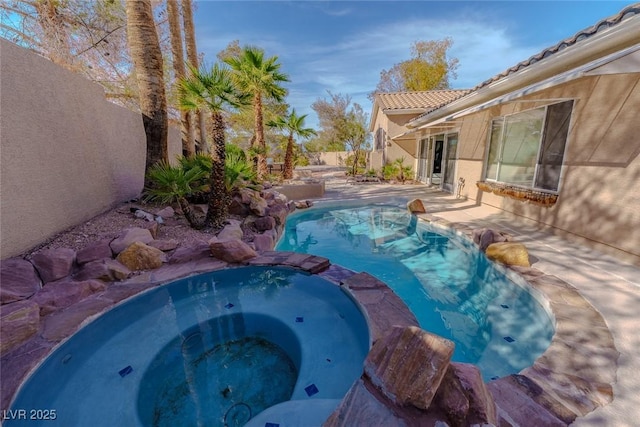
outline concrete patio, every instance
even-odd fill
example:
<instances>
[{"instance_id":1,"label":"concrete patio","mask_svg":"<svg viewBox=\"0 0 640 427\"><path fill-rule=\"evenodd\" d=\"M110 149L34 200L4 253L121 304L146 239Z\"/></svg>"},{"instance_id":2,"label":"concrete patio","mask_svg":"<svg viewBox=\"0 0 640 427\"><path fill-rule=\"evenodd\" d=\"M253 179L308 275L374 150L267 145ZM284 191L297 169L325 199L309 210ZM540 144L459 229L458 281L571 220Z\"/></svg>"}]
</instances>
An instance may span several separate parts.
<instances>
[{"instance_id":1,"label":"concrete patio","mask_svg":"<svg viewBox=\"0 0 640 427\"><path fill-rule=\"evenodd\" d=\"M640 346L640 336L637 332L640 302L640 268L588 247L576 240L560 237L534 224L515 219L490 206L477 205L475 201L458 199L452 195L423 185L351 184L335 169L312 168L314 176L323 177L326 182L326 192L324 198L315 200L317 204L345 203L355 198L373 203L388 202L394 204L419 197L423 202L428 213L447 222L464 225L473 228L489 227L508 232L517 241L527 246L532 262L532 267L546 274L555 276L575 287L579 292L603 317L614 339L615 346L619 353L617 379L613 387L613 402L577 419L572 425L579 426L635 426L640 416L637 400L640 395L640 359L637 355L637 350Z\"/></svg>"}]
</instances>

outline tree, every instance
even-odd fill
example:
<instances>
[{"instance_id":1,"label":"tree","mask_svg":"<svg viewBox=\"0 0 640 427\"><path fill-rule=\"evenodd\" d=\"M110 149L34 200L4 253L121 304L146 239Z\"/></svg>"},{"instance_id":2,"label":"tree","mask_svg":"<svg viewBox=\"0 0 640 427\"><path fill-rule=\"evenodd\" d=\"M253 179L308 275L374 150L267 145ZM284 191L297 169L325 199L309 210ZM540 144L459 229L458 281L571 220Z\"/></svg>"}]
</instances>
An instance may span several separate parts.
<instances>
[{"instance_id":1,"label":"tree","mask_svg":"<svg viewBox=\"0 0 640 427\"><path fill-rule=\"evenodd\" d=\"M228 106L234 108L246 104L248 100L245 94L238 92L232 82L230 73L228 69L216 64L210 70L190 68L190 75L181 81L180 88L180 104L182 109L189 111L209 111L212 122L212 131L213 149L211 153L212 165L209 181L210 190L207 215L203 226L209 226L217 229L222 228L228 212L229 196L225 181L225 143L225 122L223 113Z\"/></svg>"},{"instance_id":2,"label":"tree","mask_svg":"<svg viewBox=\"0 0 640 427\"><path fill-rule=\"evenodd\" d=\"M411 47L411 59L395 64L388 70L382 70L380 74L380 80L374 92L368 96L373 101L373 95L378 92L419 91L445 89L450 88L450 79L456 78L455 70L458 66L458 58L447 58L447 52L453 44L452 38L446 38L442 40L430 41L415 41Z\"/></svg>"},{"instance_id":3,"label":"tree","mask_svg":"<svg viewBox=\"0 0 640 427\"><path fill-rule=\"evenodd\" d=\"M338 135L345 143L347 150L353 153L353 161L351 174L355 176L358 172L358 166L363 157L365 152L370 148L368 142L370 135L367 131L368 116L358 103L354 103L352 107L343 118L338 121L337 126Z\"/></svg>"},{"instance_id":4,"label":"tree","mask_svg":"<svg viewBox=\"0 0 640 427\"><path fill-rule=\"evenodd\" d=\"M184 55L183 51L182 32L180 21L180 14L177 0L167 0L167 11L172 54L176 86L184 77L186 72ZM186 156L191 156L195 154L195 140L194 133L191 128L192 124L188 112L182 110L181 115L181 126L183 146L183 154Z\"/></svg>"},{"instance_id":5,"label":"tree","mask_svg":"<svg viewBox=\"0 0 640 427\"><path fill-rule=\"evenodd\" d=\"M196 45L194 25L192 0L182 0L182 9L183 23L187 56L187 60L190 66L195 69L199 69L199 63ZM196 116L189 112L188 119L192 125L189 131L194 132L196 122L198 124L200 141L199 145L200 151L207 153L209 152L209 146L207 142L204 116L203 112L199 112Z\"/></svg>"},{"instance_id":6,"label":"tree","mask_svg":"<svg viewBox=\"0 0 640 427\"><path fill-rule=\"evenodd\" d=\"M350 95L334 94L328 91L329 99L321 98L317 99L311 106L318 116L320 129L317 137L310 140L305 146L311 151L345 151L345 142L339 134L339 126L341 122L346 116L351 103L351 99Z\"/></svg>"},{"instance_id":7,"label":"tree","mask_svg":"<svg viewBox=\"0 0 640 427\"><path fill-rule=\"evenodd\" d=\"M138 83L140 106L147 140L146 171L155 163L162 161L168 161L168 145L167 140L168 128L167 105L165 91L163 71L163 60L155 25L150 0L126 0L127 31L130 53Z\"/></svg>"},{"instance_id":8,"label":"tree","mask_svg":"<svg viewBox=\"0 0 640 427\"><path fill-rule=\"evenodd\" d=\"M271 98L279 102L283 100L287 92L281 83L290 81L288 76L280 71L281 64L279 64L277 55L266 59L262 49L251 46L245 46L239 56L231 56L224 60L232 68L232 79L239 90L253 97L255 142L251 145L257 153L258 163L257 174L259 179L263 179L267 172L266 157L266 146L264 134L263 111L263 98Z\"/></svg>"},{"instance_id":9,"label":"tree","mask_svg":"<svg viewBox=\"0 0 640 427\"><path fill-rule=\"evenodd\" d=\"M313 128L304 128L304 122L307 115L298 116L295 111L295 109L293 109L290 114L285 117L280 117L273 121L267 122L268 126L283 130L288 133L288 140L285 154L283 176L284 179L291 179L293 175L293 162L294 136L298 136L303 138L307 138L317 134Z\"/></svg>"},{"instance_id":10,"label":"tree","mask_svg":"<svg viewBox=\"0 0 640 427\"><path fill-rule=\"evenodd\" d=\"M134 109L138 109L135 78L131 72L132 67L127 46L125 3L117 1L5 0L0 2L0 36L51 60L56 63L75 72L79 72L104 87L107 98L121 105Z\"/></svg>"}]
</instances>

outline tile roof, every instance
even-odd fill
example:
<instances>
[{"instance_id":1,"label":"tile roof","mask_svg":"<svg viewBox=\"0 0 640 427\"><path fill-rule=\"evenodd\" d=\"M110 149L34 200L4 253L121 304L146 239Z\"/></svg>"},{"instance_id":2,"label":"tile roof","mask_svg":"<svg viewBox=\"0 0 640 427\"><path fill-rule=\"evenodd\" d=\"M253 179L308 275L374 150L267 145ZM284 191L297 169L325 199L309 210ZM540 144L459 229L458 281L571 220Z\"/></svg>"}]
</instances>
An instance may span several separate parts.
<instances>
[{"instance_id":1,"label":"tile roof","mask_svg":"<svg viewBox=\"0 0 640 427\"><path fill-rule=\"evenodd\" d=\"M612 27L633 16L640 13L640 3L635 3L625 8L617 14L602 20L590 27L580 31L573 36L560 42L555 45L540 52L504 71L481 83L472 89L474 91L488 85L509 75L517 72L524 68L578 43L608 28Z\"/></svg>"},{"instance_id":2,"label":"tile roof","mask_svg":"<svg viewBox=\"0 0 640 427\"><path fill-rule=\"evenodd\" d=\"M448 103L470 92L469 90L433 90L429 91L396 92L388 93L379 93L375 94L375 98L378 102L381 109L386 110L420 109L429 110Z\"/></svg>"},{"instance_id":3,"label":"tile roof","mask_svg":"<svg viewBox=\"0 0 640 427\"><path fill-rule=\"evenodd\" d=\"M604 19L592 26L580 31L570 38L561 41L555 45L540 52L506 70L479 84L466 93L474 92L492 83L517 72L539 61L559 52L584 40L633 16L640 14L640 3L636 3L626 7L620 13ZM416 122L430 113L452 102L458 98L454 98L443 104L427 109L417 117L413 118L410 122Z\"/></svg>"}]
</instances>

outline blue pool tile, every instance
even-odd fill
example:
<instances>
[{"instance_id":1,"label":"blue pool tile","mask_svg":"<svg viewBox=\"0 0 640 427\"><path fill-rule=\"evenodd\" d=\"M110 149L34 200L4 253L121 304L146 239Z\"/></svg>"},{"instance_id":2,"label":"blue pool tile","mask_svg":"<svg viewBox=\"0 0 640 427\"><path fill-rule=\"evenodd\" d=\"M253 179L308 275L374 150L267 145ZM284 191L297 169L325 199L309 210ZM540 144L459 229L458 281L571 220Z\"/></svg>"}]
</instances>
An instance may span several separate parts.
<instances>
[{"instance_id":1,"label":"blue pool tile","mask_svg":"<svg viewBox=\"0 0 640 427\"><path fill-rule=\"evenodd\" d=\"M119 371L119 375L124 378L126 376L132 372L133 370L133 369L130 365L124 368Z\"/></svg>"},{"instance_id":2,"label":"blue pool tile","mask_svg":"<svg viewBox=\"0 0 640 427\"><path fill-rule=\"evenodd\" d=\"M509 307L509 306L505 304L501 304L501 307L505 309L508 309Z\"/></svg>"},{"instance_id":3,"label":"blue pool tile","mask_svg":"<svg viewBox=\"0 0 640 427\"><path fill-rule=\"evenodd\" d=\"M305 388L305 391L309 397L310 397L318 393L319 391L316 385L315 384L311 384Z\"/></svg>"},{"instance_id":4,"label":"blue pool tile","mask_svg":"<svg viewBox=\"0 0 640 427\"><path fill-rule=\"evenodd\" d=\"M228 309L232 309L230 308L234 307L234 304L230 303L229 303L224 306L224 307Z\"/></svg>"},{"instance_id":5,"label":"blue pool tile","mask_svg":"<svg viewBox=\"0 0 640 427\"><path fill-rule=\"evenodd\" d=\"M515 341L515 339L509 336L505 336L507 337L504 337L504 340L510 343Z\"/></svg>"},{"instance_id":6,"label":"blue pool tile","mask_svg":"<svg viewBox=\"0 0 640 427\"><path fill-rule=\"evenodd\" d=\"M302 317L296 317L296 320L294 320L298 323L300 323L304 322L304 318Z\"/></svg>"},{"instance_id":7,"label":"blue pool tile","mask_svg":"<svg viewBox=\"0 0 640 427\"><path fill-rule=\"evenodd\" d=\"M277 423L274 423L268 422L265 424L265 427L278 427L281 426Z\"/></svg>"}]
</instances>

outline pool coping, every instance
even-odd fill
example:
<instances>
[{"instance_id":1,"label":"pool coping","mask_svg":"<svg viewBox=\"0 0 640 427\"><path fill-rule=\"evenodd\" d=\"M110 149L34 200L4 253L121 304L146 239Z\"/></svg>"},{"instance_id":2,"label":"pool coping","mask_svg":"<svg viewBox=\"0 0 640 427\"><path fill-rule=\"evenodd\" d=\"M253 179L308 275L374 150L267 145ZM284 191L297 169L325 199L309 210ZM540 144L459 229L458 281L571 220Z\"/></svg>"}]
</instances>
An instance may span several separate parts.
<instances>
[{"instance_id":1,"label":"pool coping","mask_svg":"<svg viewBox=\"0 0 640 427\"><path fill-rule=\"evenodd\" d=\"M488 387L494 398L500 425L568 425L576 419L612 401L619 353L615 347L612 336L602 316L573 286L554 276L546 274L534 268L508 267L510 271L522 278L535 290L544 296L555 319L556 330L550 346L532 365L519 373L488 382ZM358 273L329 262L326 258L292 252L266 251L241 264L229 264L211 257L204 257L179 264L167 264L156 270L147 271L122 282L114 282L104 291L87 298L61 311L45 317L44 326L39 334L21 346L2 357L2 409L8 409L23 382L37 369L44 359L76 331L115 306L150 289L168 282L201 273L245 265L290 267L316 274L341 287L362 307L368 323L372 343L384 336L392 326L418 326L417 320L400 298L382 282L365 272ZM419 214L419 219L472 241L472 229L464 224L453 223L429 214Z\"/></svg>"}]
</instances>

